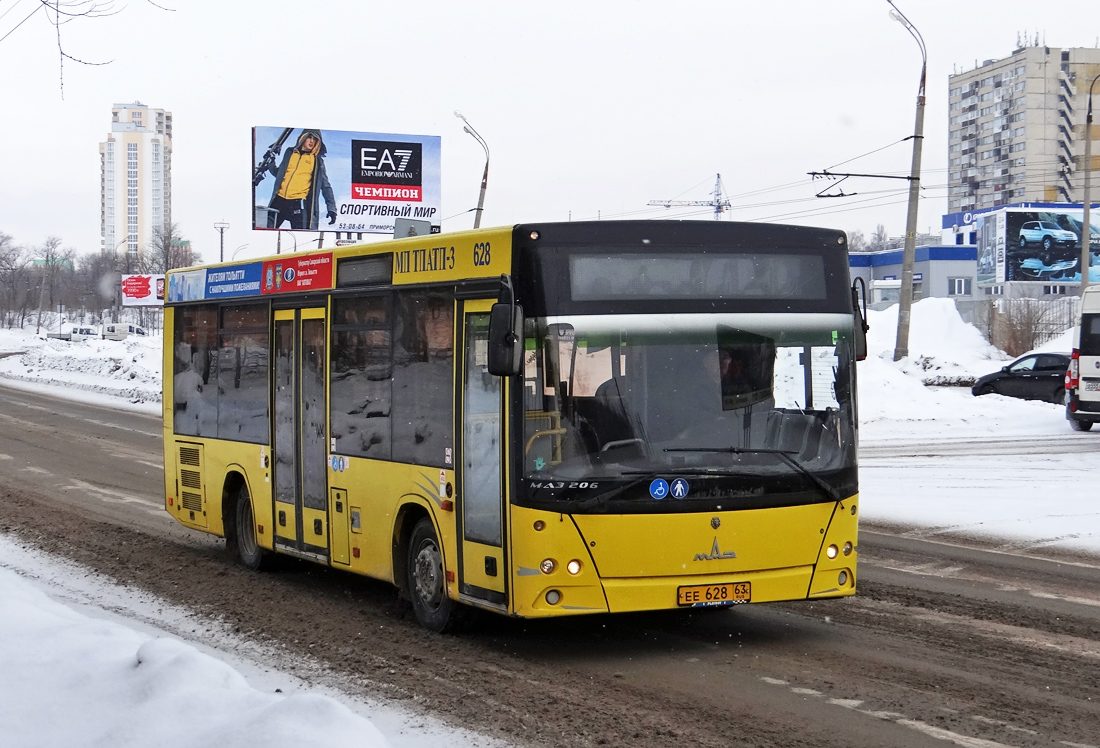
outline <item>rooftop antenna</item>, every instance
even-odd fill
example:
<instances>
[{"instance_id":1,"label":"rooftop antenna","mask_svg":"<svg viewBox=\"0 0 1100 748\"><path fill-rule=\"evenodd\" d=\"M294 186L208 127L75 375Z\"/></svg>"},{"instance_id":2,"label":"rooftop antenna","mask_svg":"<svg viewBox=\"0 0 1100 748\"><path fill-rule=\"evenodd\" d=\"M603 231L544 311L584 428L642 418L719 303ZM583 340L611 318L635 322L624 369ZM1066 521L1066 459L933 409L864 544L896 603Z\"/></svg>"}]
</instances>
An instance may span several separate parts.
<instances>
[{"instance_id":1,"label":"rooftop antenna","mask_svg":"<svg viewBox=\"0 0 1100 748\"><path fill-rule=\"evenodd\" d=\"M705 206L710 206L714 208L714 220L721 220L722 213L731 208L730 200L724 195L724 186L719 172L716 177L713 195L709 201L657 200L648 201L647 205L669 208L674 207Z\"/></svg>"}]
</instances>

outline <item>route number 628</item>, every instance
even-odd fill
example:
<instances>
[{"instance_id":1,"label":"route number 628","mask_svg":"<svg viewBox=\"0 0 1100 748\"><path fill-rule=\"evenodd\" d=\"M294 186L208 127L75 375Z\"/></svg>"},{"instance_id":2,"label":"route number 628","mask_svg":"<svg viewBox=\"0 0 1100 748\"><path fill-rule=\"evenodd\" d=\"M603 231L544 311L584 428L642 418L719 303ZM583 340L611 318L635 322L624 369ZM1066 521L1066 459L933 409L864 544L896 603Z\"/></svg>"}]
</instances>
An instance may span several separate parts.
<instances>
[{"instance_id":1,"label":"route number 628","mask_svg":"<svg viewBox=\"0 0 1100 748\"><path fill-rule=\"evenodd\" d=\"M473 264L476 266L488 266L490 263L490 242L484 242L482 243L475 243L473 250Z\"/></svg>"}]
</instances>

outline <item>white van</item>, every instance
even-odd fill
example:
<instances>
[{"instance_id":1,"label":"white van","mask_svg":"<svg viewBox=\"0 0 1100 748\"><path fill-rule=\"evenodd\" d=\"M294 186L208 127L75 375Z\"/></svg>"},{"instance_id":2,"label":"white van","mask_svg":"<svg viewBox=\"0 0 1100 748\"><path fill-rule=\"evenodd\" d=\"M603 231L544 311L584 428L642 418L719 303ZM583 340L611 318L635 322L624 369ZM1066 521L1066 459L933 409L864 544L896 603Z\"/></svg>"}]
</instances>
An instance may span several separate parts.
<instances>
[{"instance_id":1,"label":"white van","mask_svg":"<svg viewBox=\"0 0 1100 748\"><path fill-rule=\"evenodd\" d=\"M120 324L109 324L104 326L102 337L109 340L122 340L132 334L140 336L147 336L146 331L141 327L136 325L119 323Z\"/></svg>"},{"instance_id":2,"label":"white van","mask_svg":"<svg viewBox=\"0 0 1100 748\"><path fill-rule=\"evenodd\" d=\"M1094 423L1100 422L1100 286L1091 286L1086 289L1081 305L1079 328L1066 377L1066 417L1073 429L1079 431L1089 431Z\"/></svg>"},{"instance_id":3,"label":"white van","mask_svg":"<svg viewBox=\"0 0 1100 748\"><path fill-rule=\"evenodd\" d=\"M99 333L93 327L74 327L71 331L71 335L70 340L73 342L79 342L99 337Z\"/></svg>"}]
</instances>

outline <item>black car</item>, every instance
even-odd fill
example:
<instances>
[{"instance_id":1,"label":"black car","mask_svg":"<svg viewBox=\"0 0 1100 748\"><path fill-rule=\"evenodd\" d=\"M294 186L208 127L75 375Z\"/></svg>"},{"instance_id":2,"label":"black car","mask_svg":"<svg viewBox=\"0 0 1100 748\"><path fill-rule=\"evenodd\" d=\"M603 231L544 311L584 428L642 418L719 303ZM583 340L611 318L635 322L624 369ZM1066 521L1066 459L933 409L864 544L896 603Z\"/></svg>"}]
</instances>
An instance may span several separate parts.
<instances>
[{"instance_id":1,"label":"black car","mask_svg":"<svg viewBox=\"0 0 1100 748\"><path fill-rule=\"evenodd\" d=\"M999 371L983 376L976 381L972 388L972 393L976 396L991 394L998 394L1026 399L1038 399L1060 404L1064 402L1065 394L1065 377L1070 361L1070 353L1033 353L1025 356L1004 367Z\"/></svg>"}]
</instances>

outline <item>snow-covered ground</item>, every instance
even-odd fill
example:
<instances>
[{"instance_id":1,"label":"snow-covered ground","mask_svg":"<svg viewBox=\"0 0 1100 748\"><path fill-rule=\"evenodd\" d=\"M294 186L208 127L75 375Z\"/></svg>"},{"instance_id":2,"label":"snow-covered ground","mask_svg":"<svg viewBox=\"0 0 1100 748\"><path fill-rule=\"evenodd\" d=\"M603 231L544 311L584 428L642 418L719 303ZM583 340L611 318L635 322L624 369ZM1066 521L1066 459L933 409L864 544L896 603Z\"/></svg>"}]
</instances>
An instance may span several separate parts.
<instances>
[{"instance_id":1,"label":"snow-covered ground","mask_svg":"<svg viewBox=\"0 0 1100 748\"><path fill-rule=\"evenodd\" d=\"M180 637L191 628L187 614L95 578L80 569L24 548L11 537L0 533L0 680L0 727L19 745L205 746L216 742L224 748L249 745L353 744L363 746L494 745L484 737L454 730L380 704L367 704L315 687L292 674L258 668L256 652L227 632L215 632L218 649L201 651ZM869 358L859 365L861 517L904 527L912 534L949 533L988 539L1014 549L1057 547L1100 555L1100 508L1087 490L1100 472L1100 434L1070 432L1061 406L993 395L975 399L968 387L942 386L969 381L1001 367L1009 358L988 344L976 329L962 322L950 300L927 299L914 304L908 359L892 362L897 310L870 313ZM161 338L73 342L45 340L27 331L0 330L0 354L23 351L0 359L0 384L159 413ZM970 457L943 448L970 439L1005 439L1019 446ZM938 446L933 457L900 456L920 444ZM1052 439L1068 440L1084 452L1041 448ZM1069 333L1042 348L1069 351Z\"/></svg>"}]
</instances>

